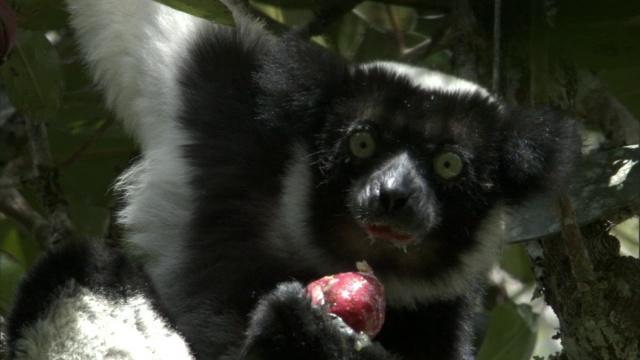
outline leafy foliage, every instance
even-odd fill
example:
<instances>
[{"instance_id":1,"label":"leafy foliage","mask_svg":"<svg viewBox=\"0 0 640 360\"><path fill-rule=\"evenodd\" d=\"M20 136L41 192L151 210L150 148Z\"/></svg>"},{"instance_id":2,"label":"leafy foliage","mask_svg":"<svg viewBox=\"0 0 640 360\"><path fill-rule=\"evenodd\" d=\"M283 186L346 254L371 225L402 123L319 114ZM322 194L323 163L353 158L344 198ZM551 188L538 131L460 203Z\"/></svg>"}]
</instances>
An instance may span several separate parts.
<instances>
[{"instance_id":1,"label":"leafy foliage","mask_svg":"<svg viewBox=\"0 0 640 360\"><path fill-rule=\"evenodd\" d=\"M491 322L487 331L487 339L479 350L477 360L527 360L532 352L535 344L535 339L536 323L535 316L530 307L524 304L517 305L511 302L506 302L495 307L491 313Z\"/></svg>"},{"instance_id":2,"label":"leafy foliage","mask_svg":"<svg viewBox=\"0 0 640 360\"><path fill-rule=\"evenodd\" d=\"M47 144L52 156L74 231L84 235L105 237L117 242L118 230L110 217L118 202L110 191L110 184L136 154L135 147L103 106L101 96L94 90L81 62L68 28L63 0L5 0L17 13L19 30L15 48L1 68L0 93L0 315L7 314L17 282L44 249L34 224L53 219L46 201L38 190L32 123L34 119L47 122ZM492 69L493 1L483 0L465 2L402 0L375 1L258 0L250 2L251 10L276 32L307 27L315 41L354 61L381 59L399 60L463 75L465 66L476 65L473 79L490 86L491 71L498 71L507 84L501 87L501 95L510 101L523 102L528 89L528 42L528 2L504 2L502 18L503 68ZM634 144L640 137L640 92L637 85L640 81L640 23L634 15L640 13L640 5L636 0L596 1L567 0L548 5L546 19L549 24L549 56L557 66L550 70L552 77L563 78L561 89L551 90L551 101L583 117L595 149ZM505 256L487 300L490 324L478 333L483 341L477 359L529 359L543 324L541 305L527 306L536 285L529 257L522 247L513 245L506 248ZM637 179L638 151L636 147L594 154L582 167L580 179L574 184L572 195L579 206L578 219L581 226L638 206L640 196L640 183ZM519 215L520 223L512 229L513 240L532 240L559 232L554 211L548 199L546 205L534 204ZM224 24L233 24L232 12L216 0L157 0L165 5ZM629 171L614 187L608 185L625 165ZM594 101L594 96L603 112L595 116L586 105ZM8 200L18 193L23 201L20 207L11 207ZM551 352L538 344L534 353L545 355ZM477 59L477 64L460 63L459 58ZM637 228L627 241L637 245ZM465 57L471 47L474 57Z\"/></svg>"},{"instance_id":3,"label":"leafy foliage","mask_svg":"<svg viewBox=\"0 0 640 360\"><path fill-rule=\"evenodd\" d=\"M64 85L61 63L58 53L42 32L23 30L18 32L17 44L13 54L2 67L2 75L6 85L9 98L16 109L29 116L47 119L55 116L60 106Z\"/></svg>"}]
</instances>

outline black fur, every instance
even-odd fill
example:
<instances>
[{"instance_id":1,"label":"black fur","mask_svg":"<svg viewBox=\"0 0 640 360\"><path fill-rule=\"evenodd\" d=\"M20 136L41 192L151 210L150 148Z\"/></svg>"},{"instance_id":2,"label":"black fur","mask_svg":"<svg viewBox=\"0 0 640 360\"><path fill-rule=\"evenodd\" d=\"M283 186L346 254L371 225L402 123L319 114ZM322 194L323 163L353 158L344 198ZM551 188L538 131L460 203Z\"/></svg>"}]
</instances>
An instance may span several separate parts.
<instances>
[{"instance_id":1,"label":"black fur","mask_svg":"<svg viewBox=\"0 0 640 360\"><path fill-rule=\"evenodd\" d=\"M170 327L173 322L159 300L150 280L140 265L125 255L122 251L108 247L98 240L88 240L80 242L71 242L51 249L45 254L22 280L7 322L7 342L9 350L8 357L12 359L17 356L17 343L34 324L57 310L50 305L62 296L64 288L72 284L78 288L82 288L116 302L121 302L135 296L144 296L155 311ZM73 338L73 334L68 334L69 338ZM68 321L75 321L71 317Z\"/></svg>"}]
</instances>

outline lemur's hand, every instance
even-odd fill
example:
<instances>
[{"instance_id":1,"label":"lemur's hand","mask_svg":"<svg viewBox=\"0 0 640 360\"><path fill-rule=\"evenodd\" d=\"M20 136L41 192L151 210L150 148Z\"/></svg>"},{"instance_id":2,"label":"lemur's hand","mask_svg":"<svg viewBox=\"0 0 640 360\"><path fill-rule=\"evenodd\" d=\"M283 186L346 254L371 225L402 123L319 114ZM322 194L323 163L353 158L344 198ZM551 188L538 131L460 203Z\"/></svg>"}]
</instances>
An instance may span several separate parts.
<instances>
[{"instance_id":1,"label":"lemur's hand","mask_svg":"<svg viewBox=\"0 0 640 360\"><path fill-rule=\"evenodd\" d=\"M338 317L326 312L318 306L313 304L302 285L297 282L287 282L281 284L274 290L262 298L252 314L243 353L243 359L323 359L393 359L380 345L370 341L366 335L356 333Z\"/></svg>"}]
</instances>

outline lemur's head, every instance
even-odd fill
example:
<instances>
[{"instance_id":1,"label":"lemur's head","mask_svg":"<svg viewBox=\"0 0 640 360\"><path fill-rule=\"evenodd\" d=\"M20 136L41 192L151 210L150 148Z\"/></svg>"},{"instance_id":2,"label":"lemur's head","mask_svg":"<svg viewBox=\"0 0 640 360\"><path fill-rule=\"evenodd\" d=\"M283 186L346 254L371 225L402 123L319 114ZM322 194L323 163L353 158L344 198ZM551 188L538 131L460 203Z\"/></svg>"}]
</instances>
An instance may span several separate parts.
<instances>
[{"instance_id":1,"label":"lemur's head","mask_svg":"<svg viewBox=\"0 0 640 360\"><path fill-rule=\"evenodd\" d=\"M300 109L288 113L293 126L309 125L315 141L310 147L310 161L315 175L311 190L314 196L309 224L314 227L310 244L347 268L357 260L367 260L388 287L393 287L395 276L401 274L404 280L414 278L445 295L449 292L457 293L495 260L504 236L504 216L507 210L533 194L563 188L579 156L580 140L574 121L556 112L548 110L521 110L509 108L478 85L437 72L400 64L383 62L341 68L339 62L329 59L324 71L317 60L305 67L307 76L301 72L297 81L289 80L289 93L285 107Z\"/></svg>"}]
</instances>

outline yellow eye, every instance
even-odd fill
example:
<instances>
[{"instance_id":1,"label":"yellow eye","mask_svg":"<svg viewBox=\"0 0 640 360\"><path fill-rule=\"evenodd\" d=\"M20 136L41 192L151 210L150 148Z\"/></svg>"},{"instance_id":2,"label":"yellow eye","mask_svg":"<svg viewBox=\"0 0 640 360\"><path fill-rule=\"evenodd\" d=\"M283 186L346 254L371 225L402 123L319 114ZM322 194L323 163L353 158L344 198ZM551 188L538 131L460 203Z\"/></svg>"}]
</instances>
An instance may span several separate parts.
<instances>
[{"instance_id":1,"label":"yellow eye","mask_svg":"<svg viewBox=\"0 0 640 360\"><path fill-rule=\"evenodd\" d=\"M366 131L360 131L351 135L349 139L349 148L352 154L356 157L363 159L369 158L375 153L376 147L375 139L371 133Z\"/></svg>"},{"instance_id":2,"label":"yellow eye","mask_svg":"<svg viewBox=\"0 0 640 360\"><path fill-rule=\"evenodd\" d=\"M464 165L462 159L458 154L451 152L447 152L439 154L435 157L433 165L435 173L444 179L448 180L452 179L456 177L462 172Z\"/></svg>"}]
</instances>

